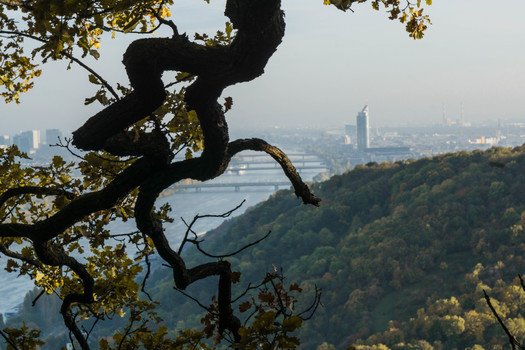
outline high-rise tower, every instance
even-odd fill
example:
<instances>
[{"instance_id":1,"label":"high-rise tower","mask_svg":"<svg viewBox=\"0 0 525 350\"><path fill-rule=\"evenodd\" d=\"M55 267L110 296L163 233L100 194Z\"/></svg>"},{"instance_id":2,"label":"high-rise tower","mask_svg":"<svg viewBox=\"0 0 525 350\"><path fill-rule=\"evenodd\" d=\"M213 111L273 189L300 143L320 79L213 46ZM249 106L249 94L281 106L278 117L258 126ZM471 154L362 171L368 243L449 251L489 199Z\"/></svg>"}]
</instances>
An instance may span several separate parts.
<instances>
[{"instance_id":1,"label":"high-rise tower","mask_svg":"<svg viewBox=\"0 0 525 350\"><path fill-rule=\"evenodd\" d=\"M357 130L357 148L359 151L363 151L370 147L369 140L369 114L368 105L365 105L362 111L358 113L356 118Z\"/></svg>"}]
</instances>

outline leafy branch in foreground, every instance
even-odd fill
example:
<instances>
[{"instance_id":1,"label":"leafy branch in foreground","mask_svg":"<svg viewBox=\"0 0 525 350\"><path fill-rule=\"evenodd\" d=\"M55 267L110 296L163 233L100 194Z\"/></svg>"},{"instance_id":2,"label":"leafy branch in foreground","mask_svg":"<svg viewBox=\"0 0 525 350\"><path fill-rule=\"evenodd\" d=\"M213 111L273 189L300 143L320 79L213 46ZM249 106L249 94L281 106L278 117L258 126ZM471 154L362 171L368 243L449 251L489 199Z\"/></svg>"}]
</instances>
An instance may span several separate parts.
<instances>
[{"instance_id":1,"label":"leafy branch in foreground","mask_svg":"<svg viewBox=\"0 0 525 350\"><path fill-rule=\"evenodd\" d=\"M231 97L221 97L226 87L258 78L284 37L284 14L279 0L228 0L225 5L226 25L216 35L196 34L192 40L169 19L174 0L86 1L38 1L0 0L0 89L6 102L19 101L20 94L30 90L47 61L64 61L68 66L75 62L88 72L88 81L97 88L95 95L86 99L85 104L98 102L103 108L75 131L65 147L75 146L81 159L77 164L55 156L48 166L23 167L20 160L28 157L14 147L0 150L0 249L7 257L7 270L32 278L35 285L50 293L56 293L62 301L60 312L75 344L87 350L99 321L130 315L129 326L113 336L114 343L100 338L100 347L173 347L196 346L200 340L198 332L189 331L177 338L169 337L167 329L155 324L154 302L140 299L149 272L141 283L136 282L145 265L149 269L148 257L155 251L173 273L173 285L182 291L198 280L219 276L215 316L219 337L229 333L232 343L241 344L255 337L241 322L232 306L231 285L235 275L227 261L221 260L190 266L167 238L163 223L171 220L168 206L155 207L156 200L165 189L182 180L208 181L223 174L233 156L247 150L266 152L279 164L303 203L318 206L320 201L303 181L285 153L261 139L230 140L225 113L234 105ZM288 313L289 301L279 276L269 280L269 291L278 299L253 302L255 331L265 333L269 343L292 347L298 341L285 335L300 326L297 316ZM86 61L97 62L103 39L135 33L156 34L162 27L171 30L171 37L145 35L128 45L122 60L129 83L112 85ZM418 39L425 28L420 1L401 10L399 0L383 0L391 18L406 22L411 36ZM108 225L134 219L137 230L126 233L111 233ZM329 1L343 11L359 0ZM273 327L278 317L284 317L279 327ZM94 321L86 330L82 322ZM274 311L261 311L262 306Z\"/></svg>"}]
</instances>

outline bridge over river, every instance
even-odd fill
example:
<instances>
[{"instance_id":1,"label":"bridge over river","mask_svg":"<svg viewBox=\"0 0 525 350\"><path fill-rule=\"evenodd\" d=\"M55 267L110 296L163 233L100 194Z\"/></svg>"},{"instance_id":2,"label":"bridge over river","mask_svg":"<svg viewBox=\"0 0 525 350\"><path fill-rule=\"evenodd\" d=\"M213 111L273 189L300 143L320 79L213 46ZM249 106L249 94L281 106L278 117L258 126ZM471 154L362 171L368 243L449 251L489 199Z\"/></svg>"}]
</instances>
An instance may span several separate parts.
<instances>
[{"instance_id":1,"label":"bridge over river","mask_svg":"<svg viewBox=\"0 0 525 350\"><path fill-rule=\"evenodd\" d=\"M280 188L289 188L291 184L284 175L280 166L275 160L271 159L268 155L259 153L255 154L249 154L233 158L225 174L213 181L201 183L201 182L178 184L171 187L172 190L194 190L199 193L204 189L217 189L230 188L239 193L242 188L252 187L259 188L264 191L264 187L269 188L273 188L276 192ZM298 172L304 176L305 181L311 180L314 175L320 172L326 171L326 166L322 159L317 155L313 154L293 153L287 155L295 166Z\"/></svg>"},{"instance_id":2,"label":"bridge over river","mask_svg":"<svg viewBox=\"0 0 525 350\"><path fill-rule=\"evenodd\" d=\"M172 188L178 190L194 189L196 192L200 192L204 189L209 188L233 188L236 192L240 191L241 187L271 187L273 186L276 191L279 190L279 187L285 187L287 188L291 186L291 182L287 181L264 181L260 182L233 182L229 183L225 182L209 183L181 184L173 186Z\"/></svg>"}]
</instances>

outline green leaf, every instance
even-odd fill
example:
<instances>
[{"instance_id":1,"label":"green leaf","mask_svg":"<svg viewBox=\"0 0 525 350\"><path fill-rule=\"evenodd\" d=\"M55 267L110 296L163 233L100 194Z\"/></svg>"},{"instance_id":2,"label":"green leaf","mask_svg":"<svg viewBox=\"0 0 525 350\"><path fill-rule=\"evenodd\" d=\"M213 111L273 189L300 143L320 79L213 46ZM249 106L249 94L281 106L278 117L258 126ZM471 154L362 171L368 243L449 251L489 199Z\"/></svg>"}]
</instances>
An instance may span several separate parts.
<instances>
[{"instance_id":1,"label":"green leaf","mask_svg":"<svg viewBox=\"0 0 525 350\"><path fill-rule=\"evenodd\" d=\"M96 50L93 49L89 50L90 55L96 59L99 59L100 55L100 53Z\"/></svg>"},{"instance_id":2,"label":"green leaf","mask_svg":"<svg viewBox=\"0 0 525 350\"><path fill-rule=\"evenodd\" d=\"M283 330L287 332L291 332L298 328L300 328L303 320L300 317L296 316L292 316L284 319L282 323Z\"/></svg>"},{"instance_id":3,"label":"green leaf","mask_svg":"<svg viewBox=\"0 0 525 350\"><path fill-rule=\"evenodd\" d=\"M233 29L232 24L230 22L226 22L225 32L228 38L229 36L230 38Z\"/></svg>"},{"instance_id":4,"label":"green leaf","mask_svg":"<svg viewBox=\"0 0 525 350\"><path fill-rule=\"evenodd\" d=\"M101 84L96 76L92 74L91 73L88 77L89 81L93 84L99 85Z\"/></svg>"},{"instance_id":5,"label":"green leaf","mask_svg":"<svg viewBox=\"0 0 525 350\"><path fill-rule=\"evenodd\" d=\"M192 159L193 157L191 150L189 148L187 149L186 150L185 155L185 159Z\"/></svg>"}]
</instances>

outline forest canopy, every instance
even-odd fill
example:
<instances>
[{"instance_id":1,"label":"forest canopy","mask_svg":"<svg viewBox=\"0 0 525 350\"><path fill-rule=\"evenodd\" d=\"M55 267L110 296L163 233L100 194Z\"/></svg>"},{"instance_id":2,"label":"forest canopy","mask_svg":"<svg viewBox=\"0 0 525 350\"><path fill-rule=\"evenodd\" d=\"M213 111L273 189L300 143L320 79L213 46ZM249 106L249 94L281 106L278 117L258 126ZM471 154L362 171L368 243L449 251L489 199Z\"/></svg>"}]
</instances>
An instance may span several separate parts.
<instances>
[{"instance_id":1,"label":"forest canopy","mask_svg":"<svg viewBox=\"0 0 525 350\"><path fill-rule=\"evenodd\" d=\"M352 170L311 187L323 200L319 208L299 205L289 191L280 191L262 204L208 233L218 238L205 242L204 248L221 253L235 250L272 229L272 235L262 242L230 259L234 269L243 270L244 283L264 272L263 267L271 263L284 267L286 277L303 289L303 296L313 293L315 286L323 290L322 307L297 333L304 349L346 349L353 344L358 349L510 349L509 340L486 302L484 291L490 296L493 305L517 341L521 341L525 334L525 320L523 316L525 293L518 275L525 269L523 254L525 250L525 197L517 194L525 192L525 145L514 148L493 148L483 151L448 153L429 158L378 164L358 165ZM167 278L160 273L153 278L166 282ZM159 299L163 306L167 300L159 294ZM169 317L178 318L175 311Z\"/></svg>"}]
</instances>

